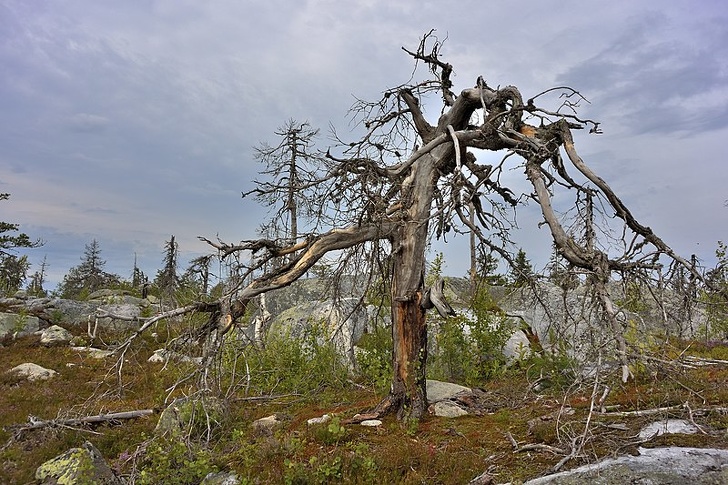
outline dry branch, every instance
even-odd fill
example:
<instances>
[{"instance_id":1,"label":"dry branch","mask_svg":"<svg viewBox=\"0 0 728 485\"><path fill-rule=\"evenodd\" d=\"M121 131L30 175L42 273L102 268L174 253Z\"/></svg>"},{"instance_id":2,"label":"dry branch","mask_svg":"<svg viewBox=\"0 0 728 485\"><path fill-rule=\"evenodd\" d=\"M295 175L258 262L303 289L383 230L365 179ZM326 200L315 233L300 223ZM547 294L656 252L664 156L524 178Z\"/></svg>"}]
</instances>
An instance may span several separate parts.
<instances>
[{"instance_id":1,"label":"dry branch","mask_svg":"<svg viewBox=\"0 0 728 485\"><path fill-rule=\"evenodd\" d=\"M75 427L93 424L140 418L155 413L154 409L146 409L142 410L138 410L96 415L78 418L62 419L40 420L34 417L29 417L29 423L21 425L12 425L11 428L16 428L19 432L49 427Z\"/></svg>"}]
</instances>

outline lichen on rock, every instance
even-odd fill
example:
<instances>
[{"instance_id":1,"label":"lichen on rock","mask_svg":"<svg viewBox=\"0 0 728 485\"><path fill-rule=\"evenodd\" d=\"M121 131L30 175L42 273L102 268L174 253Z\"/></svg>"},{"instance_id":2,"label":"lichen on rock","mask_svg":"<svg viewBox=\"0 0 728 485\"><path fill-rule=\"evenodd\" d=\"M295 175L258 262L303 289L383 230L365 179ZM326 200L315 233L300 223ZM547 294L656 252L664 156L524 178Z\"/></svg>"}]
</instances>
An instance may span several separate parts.
<instances>
[{"instance_id":1,"label":"lichen on rock","mask_svg":"<svg viewBox=\"0 0 728 485\"><path fill-rule=\"evenodd\" d=\"M70 449L64 453L44 463L36 469L35 478L45 485L90 485L94 484L109 485L122 485L121 479L116 477L98 450L89 442L85 442L82 447Z\"/></svg>"}]
</instances>

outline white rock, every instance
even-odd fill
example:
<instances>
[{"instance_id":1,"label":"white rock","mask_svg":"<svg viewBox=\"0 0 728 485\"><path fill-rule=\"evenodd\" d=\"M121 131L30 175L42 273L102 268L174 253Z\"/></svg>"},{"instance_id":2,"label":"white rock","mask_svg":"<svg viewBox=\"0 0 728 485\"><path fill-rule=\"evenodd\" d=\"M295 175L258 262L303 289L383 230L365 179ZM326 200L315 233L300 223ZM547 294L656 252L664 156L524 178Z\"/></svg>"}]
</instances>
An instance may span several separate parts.
<instances>
[{"instance_id":1,"label":"white rock","mask_svg":"<svg viewBox=\"0 0 728 485\"><path fill-rule=\"evenodd\" d=\"M650 439L665 434L673 434L677 433L684 434L694 434L699 432L698 428L688 421L680 419L667 419L667 420L650 423L641 430L639 434L639 438L644 439Z\"/></svg>"},{"instance_id":2,"label":"white rock","mask_svg":"<svg viewBox=\"0 0 728 485\"><path fill-rule=\"evenodd\" d=\"M72 350L79 352L87 352L90 357L97 359L101 359L105 358L114 354L113 351L98 349L98 348L79 346L81 347L72 347Z\"/></svg>"},{"instance_id":3,"label":"white rock","mask_svg":"<svg viewBox=\"0 0 728 485\"><path fill-rule=\"evenodd\" d=\"M272 435L274 430L279 427L284 423L278 416L274 414L254 421L251 425L255 432L262 435Z\"/></svg>"},{"instance_id":4,"label":"white rock","mask_svg":"<svg viewBox=\"0 0 728 485\"><path fill-rule=\"evenodd\" d=\"M382 425L382 421L377 419L371 419L369 420L365 420L360 423L361 426L374 427L376 427Z\"/></svg>"},{"instance_id":5,"label":"white rock","mask_svg":"<svg viewBox=\"0 0 728 485\"><path fill-rule=\"evenodd\" d=\"M324 414L323 416L315 418L311 418L307 420L307 424L310 425L324 424L331 420L331 415L328 414Z\"/></svg>"},{"instance_id":6,"label":"white rock","mask_svg":"<svg viewBox=\"0 0 728 485\"><path fill-rule=\"evenodd\" d=\"M202 364L202 357L192 357L172 351L164 349L158 349L148 358L148 362L153 363L162 363L166 362L170 360L177 362L188 363L192 363L198 365Z\"/></svg>"},{"instance_id":7,"label":"white rock","mask_svg":"<svg viewBox=\"0 0 728 485\"><path fill-rule=\"evenodd\" d=\"M23 363L11 369L8 373L12 373L19 377L24 378L31 382L39 380L46 380L55 376L57 372L51 369L47 369L34 363Z\"/></svg>"}]
</instances>

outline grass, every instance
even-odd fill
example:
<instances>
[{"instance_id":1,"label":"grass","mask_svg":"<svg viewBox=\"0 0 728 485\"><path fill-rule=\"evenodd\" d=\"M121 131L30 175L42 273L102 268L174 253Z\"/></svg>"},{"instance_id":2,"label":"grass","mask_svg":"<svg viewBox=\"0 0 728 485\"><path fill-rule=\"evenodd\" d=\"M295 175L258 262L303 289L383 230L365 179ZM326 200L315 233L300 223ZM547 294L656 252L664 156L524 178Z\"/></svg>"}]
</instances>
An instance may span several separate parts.
<instances>
[{"instance_id":1,"label":"grass","mask_svg":"<svg viewBox=\"0 0 728 485\"><path fill-rule=\"evenodd\" d=\"M637 445L634 437L645 423L673 416L696 421L707 433L663 436L641 446L675 445L728 448L728 411L728 365L719 363L691 368L647 363L635 379L625 384L609 379L611 389L604 404L616 412L676 406L672 411L650 416L613 416L591 413L593 382L575 385L552 378L553 386L533 392L533 367L525 364L479 384L489 402L486 414L452 419L426 416L415 429L407 429L388 416L378 428L341 424L342 420L372 408L382 397L372 382L321 381L314 390L282 393L287 396L268 400L246 400L242 390L227 397L228 410L209 442L192 437L186 440L151 439L158 415L83 429L56 428L15 433L14 425L27 423L29 414L44 419L140 409L162 409L169 388L185 370L145 362L157 344L141 345L125 364L126 383L120 396L113 373L108 373L114 359L97 360L65 348L45 348L32 336L9 342L0 351L0 372L24 362L33 362L60 372L53 380L30 383L0 375L0 445L0 483L33 483L35 470L41 463L87 440L93 442L117 471L127 477L137 472L137 483L195 483L210 470L235 471L244 483L448 483L465 483L487 470L497 481L518 483L545 473L565 457L555 449L568 450L584 436L582 451L566 463L564 469L612 455L633 452ZM714 343L709 346L675 342L675 348L708 357L728 355L728 345ZM283 418L283 426L271 434L253 432L252 421L275 413ZM335 416L334 422L310 427L306 420L327 413ZM549 445L515 451L510 435L520 449L527 445ZM584 432L588 416L590 423L588 433Z\"/></svg>"}]
</instances>

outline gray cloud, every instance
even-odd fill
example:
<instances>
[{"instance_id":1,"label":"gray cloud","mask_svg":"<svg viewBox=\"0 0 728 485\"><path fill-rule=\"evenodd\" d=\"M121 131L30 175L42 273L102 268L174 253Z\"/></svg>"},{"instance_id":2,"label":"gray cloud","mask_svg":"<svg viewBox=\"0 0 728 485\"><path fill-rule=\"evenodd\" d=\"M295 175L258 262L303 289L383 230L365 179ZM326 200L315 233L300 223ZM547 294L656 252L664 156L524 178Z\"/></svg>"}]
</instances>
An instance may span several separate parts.
<instances>
[{"instance_id":1,"label":"gray cloud","mask_svg":"<svg viewBox=\"0 0 728 485\"><path fill-rule=\"evenodd\" d=\"M69 118L69 126L72 131L88 133L103 131L109 123L108 119L102 116L85 113L79 113Z\"/></svg>"},{"instance_id":2,"label":"gray cloud","mask_svg":"<svg viewBox=\"0 0 728 485\"><path fill-rule=\"evenodd\" d=\"M555 5L541 1L517 12L510 3L465 1L449 9L436 2L368 0L364 1L174 2L168 1L103 3L74 0L63 3L13 2L0 5L0 127L0 189L13 195L3 208L3 220L22 223L24 231L47 240L46 248L30 254L38 262L45 252L59 275L76 263L86 243L97 237L112 271L127 275L136 251L151 273L160 265L163 241L175 233L183 253L191 257L207 250L195 237L219 235L232 241L253 237L265 211L238 197L258 172L251 147L266 139L288 118L306 119L325 133L330 122L344 137L356 135L345 116L355 97L376 99L383 90L409 80L413 65L400 47L414 47L423 33L434 27L445 42L444 57L456 67L456 90L471 85L481 73L493 85L516 84L528 97L556 84L570 84L592 101L582 104L582 115L602 120L606 134L597 137L578 134L577 143L586 159L635 207L641 219L689 252L697 244L710 249L728 223L721 180L725 178L723 138L728 130L728 24L723 3L659 2L616 1L590 5L570 0ZM520 215L526 250L542 257L550 250L533 214ZM458 260L456 249L448 266L456 274L464 273L467 262ZM522 172L514 170L514 183L523 184ZM679 209L701 217L675 215ZM456 248L459 240L443 247Z\"/></svg>"}]
</instances>

